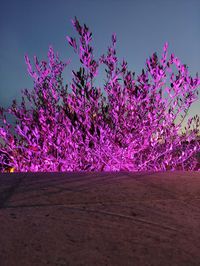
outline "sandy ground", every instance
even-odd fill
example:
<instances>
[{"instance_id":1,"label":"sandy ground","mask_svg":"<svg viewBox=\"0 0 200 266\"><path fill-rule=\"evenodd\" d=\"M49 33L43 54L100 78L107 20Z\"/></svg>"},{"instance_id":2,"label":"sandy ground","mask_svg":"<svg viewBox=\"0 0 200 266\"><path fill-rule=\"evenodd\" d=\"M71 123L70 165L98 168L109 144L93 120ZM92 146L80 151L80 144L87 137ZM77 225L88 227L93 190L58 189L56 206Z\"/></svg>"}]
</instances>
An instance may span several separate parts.
<instances>
[{"instance_id":1,"label":"sandy ground","mask_svg":"<svg viewBox=\"0 0 200 266\"><path fill-rule=\"evenodd\" d=\"M26 173L0 174L0 266L9 266L50 265L54 266L69 265L105 265L166 266L187 266L200 265L200 173L174 172L141 174L122 172L117 173Z\"/></svg>"}]
</instances>

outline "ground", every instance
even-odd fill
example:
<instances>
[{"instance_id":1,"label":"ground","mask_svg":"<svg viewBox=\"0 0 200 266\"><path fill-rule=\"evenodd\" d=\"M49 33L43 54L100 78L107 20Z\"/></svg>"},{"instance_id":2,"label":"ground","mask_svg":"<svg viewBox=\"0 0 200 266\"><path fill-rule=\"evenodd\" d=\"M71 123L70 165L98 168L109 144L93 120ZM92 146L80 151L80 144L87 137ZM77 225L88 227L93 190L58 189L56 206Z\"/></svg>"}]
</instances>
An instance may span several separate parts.
<instances>
[{"instance_id":1,"label":"ground","mask_svg":"<svg viewBox=\"0 0 200 266\"><path fill-rule=\"evenodd\" d=\"M155 266L160 265L165 266L182 265L180 266L200 265L200 184L200 172L184 172L178 171L176 172L152 173L129 173L125 172L115 173L7 173L0 174L0 266L59 265L130 265L143 266L150 265Z\"/></svg>"}]
</instances>

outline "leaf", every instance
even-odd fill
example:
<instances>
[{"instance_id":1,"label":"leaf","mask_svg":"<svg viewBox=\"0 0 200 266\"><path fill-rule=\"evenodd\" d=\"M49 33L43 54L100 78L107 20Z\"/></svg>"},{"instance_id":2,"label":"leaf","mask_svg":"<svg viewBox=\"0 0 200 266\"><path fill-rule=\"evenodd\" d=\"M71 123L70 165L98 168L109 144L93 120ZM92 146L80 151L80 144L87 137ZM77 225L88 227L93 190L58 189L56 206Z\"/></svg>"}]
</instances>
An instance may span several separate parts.
<instances>
[{"instance_id":1,"label":"leaf","mask_svg":"<svg viewBox=\"0 0 200 266\"><path fill-rule=\"evenodd\" d=\"M97 134L100 138L100 132L99 127L96 128L97 132Z\"/></svg>"},{"instance_id":2,"label":"leaf","mask_svg":"<svg viewBox=\"0 0 200 266\"><path fill-rule=\"evenodd\" d=\"M93 148L94 146L93 140L92 142L90 139L89 144L89 148Z\"/></svg>"},{"instance_id":3,"label":"leaf","mask_svg":"<svg viewBox=\"0 0 200 266\"><path fill-rule=\"evenodd\" d=\"M94 124L95 123L91 122L91 126L90 130L89 130L92 135L93 135L95 130Z\"/></svg>"}]
</instances>

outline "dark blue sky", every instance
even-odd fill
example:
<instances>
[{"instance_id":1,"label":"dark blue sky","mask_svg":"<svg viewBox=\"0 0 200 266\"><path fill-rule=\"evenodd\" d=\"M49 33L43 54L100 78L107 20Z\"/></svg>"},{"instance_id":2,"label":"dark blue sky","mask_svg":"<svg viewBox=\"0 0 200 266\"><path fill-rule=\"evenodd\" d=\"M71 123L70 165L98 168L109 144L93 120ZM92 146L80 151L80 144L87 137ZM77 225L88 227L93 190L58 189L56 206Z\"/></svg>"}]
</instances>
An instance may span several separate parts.
<instances>
[{"instance_id":1,"label":"dark blue sky","mask_svg":"<svg viewBox=\"0 0 200 266\"><path fill-rule=\"evenodd\" d=\"M110 45L111 36L114 31L117 35L117 52L121 61L124 57L128 62L129 68L139 74L144 65L146 59L154 52L161 54L163 46L166 41L169 43L169 52L172 52L180 58L181 62L188 65L190 73L195 76L196 72L200 73L200 0L132 0L63 0L0 0L0 34L1 38L0 45L0 105L6 107L11 104L13 98L21 100L21 88L33 88L33 80L28 76L23 56L27 53L32 61L34 55L38 56L39 60L46 59L49 45L53 45L53 47L59 54L63 62L70 58L72 61L71 67L65 71L63 75L65 82L69 83L71 80L70 70L79 68L79 62L77 57L69 46L66 41L66 35L72 36L76 36L75 32L71 24L71 20L75 15L79 19L80 23L85 23L93 33L93 41L95 54L98 56L106 52L107 45ZM200 114L200 101L197 101L191 109L190 115ZM101 75L97 80L97 84L102 85L104 76L100 71Z\"/></svg>"}]
</instances>

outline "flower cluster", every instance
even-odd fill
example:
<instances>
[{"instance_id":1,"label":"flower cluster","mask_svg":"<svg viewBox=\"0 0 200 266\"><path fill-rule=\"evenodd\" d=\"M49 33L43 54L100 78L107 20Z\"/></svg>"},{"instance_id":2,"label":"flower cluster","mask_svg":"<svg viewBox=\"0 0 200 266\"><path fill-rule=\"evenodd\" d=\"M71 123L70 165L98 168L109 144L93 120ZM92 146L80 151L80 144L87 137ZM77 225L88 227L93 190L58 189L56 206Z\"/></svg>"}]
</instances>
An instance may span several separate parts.
<instances>
[{"instance_id":1,"label":"flower cluster","mask_svg":"<svg viewBox=\"0 0 200 266\"><path fill-rule=\"evenodd\" d=\"M86 25L81 26L76 17L72 23L79 36L79 40L67 36L67 40L79 57L81 65L79 71L72 71L73 77L70 85L71 90L69 94L68 85L63 85L62 72L69 62L63 63L50 46L48 54L49 62L40 61L34 56L34 69L31 64L29 58L25 56L28 71L34 82L34 87L32 91L26 89L22 91L23 95L19 106L15 99L9 109L0 108L0 118L2 122L0 129L0 171L5 171L5 167L13 169L18 172L34 172L39 171L43 172L70 171L160 171L181 169L186 170L200 170L196 155L200 148L200 144L197 138L199 131L200 121L198 116L188 119L184 134L180 134L183 122L192 103L197 100L200 81L198 75L193 79L189 74L186 65L181 64L180 60L172 54L168 57L168 44L164 45L163 53L160 60L155 52L146 62L145 68L139 76L135 77L135 73L128 70L126 61L119 62L116 53L116 37L113 33L111 44L106 54L102 55L97 61L94 56L91 44L92 34ZM103 90L107 93L107 98L103 96L101 89L93 85L100 65L104 65L107 77ZM13 125L8 122L7 113L14 115L17 122Z\"/></svg>"}]
</instances>

